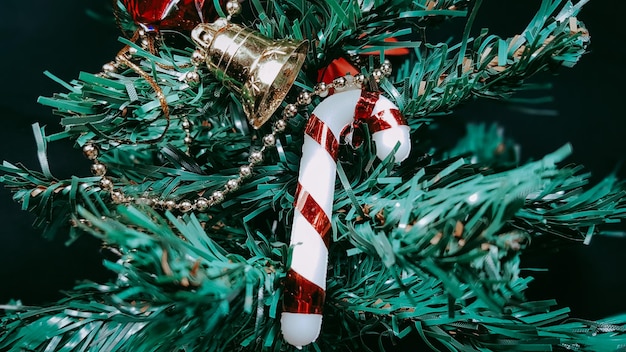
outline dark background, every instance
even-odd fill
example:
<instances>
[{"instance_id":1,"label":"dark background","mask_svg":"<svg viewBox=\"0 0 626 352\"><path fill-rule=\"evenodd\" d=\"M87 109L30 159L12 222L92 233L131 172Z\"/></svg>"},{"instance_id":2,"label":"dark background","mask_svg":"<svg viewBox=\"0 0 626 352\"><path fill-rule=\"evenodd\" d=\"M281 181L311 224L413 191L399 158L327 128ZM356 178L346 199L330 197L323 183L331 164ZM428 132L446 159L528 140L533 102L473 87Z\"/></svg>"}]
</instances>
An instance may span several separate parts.
<instances>
[{"instance_id":1,"label":"dark background","mask_svg":"<svg viewBox=\"0 0 626 352\"><path fill-rule=\"evenodd\" d=\"M503 104L480 101L463 108L455 115L461 129L465 121L499 121L506 129L506 133L522 146L523 159L538 158L570 141L574 147L574 155L567 161L584 164L596 181L617 169L620 176L626 176L624 170L615 167L624 159L626 122L623 113L626 53L622 24L625 6L620 0L594 0L585 6L580 16L589 29L592 37L590 51L575 68L560 70L559 76L541 76L553 83L554 102L535 107L545 113L528 115ZM50 96L65 89L43 75L45 69L67 81L77 77L80 71L99 72L102 65L113 58L120 46L116 39L120 34L111 21L96 19L87 15L87 9L110 17L106 1L66 0L62 2L3 0L0 4L0 80L0 159L15 162L22 162L31 168L39 169L30 125L35 122L46 125L48 131L59 131L58 120L49 109L35 103L38 96ZM10 191L0 189L0 303L15 297L27 304L39 304L60 298L60 290L70 289L75 280L82 279L102 280L107 276L100 267L101 259L96 242L86 238L68 248L60 240L46 241L30 225L34 219L12 201ZM571 306L574 316L595 319L626 312L626 279L622 269L626 263L626 238L595 238L589 246L578 244L564 247L549 253L523 257L525 266L550 268L548 272L534 273L536 279L527 294L533 299L556 298L561 306ZM496 34L511 35L522 30L539 2L526 0L484 1L478 26L488 25ZM72 148L70 143L53 143L49 153L53 175L64 178L72 174L87 175L89 165L80 152Z\"/></svg>"}]
</instances>

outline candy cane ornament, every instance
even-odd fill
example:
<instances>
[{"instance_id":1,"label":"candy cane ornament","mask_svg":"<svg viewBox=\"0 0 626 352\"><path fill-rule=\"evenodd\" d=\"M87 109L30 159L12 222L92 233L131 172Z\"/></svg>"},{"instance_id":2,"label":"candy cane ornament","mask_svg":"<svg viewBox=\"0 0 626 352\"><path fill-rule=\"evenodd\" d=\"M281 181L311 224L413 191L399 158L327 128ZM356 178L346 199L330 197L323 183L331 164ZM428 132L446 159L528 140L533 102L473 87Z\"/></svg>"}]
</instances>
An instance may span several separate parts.
<instances>
[{"instance_id":1,"label":"candy cane ornament","mask_svg":"<svg viewBox=\"0 0 626 352\"><path fill-rule=\"evenodd\" d=\"M367 123L376 146L377 156L381 160L388 156L399 142L400 146L395 154L395 160L399 162L407 158L410 151L410 142L409 129L397 107L388 99L376 92L349 90L329 96L315 108L306 126L298 182L295 198L295 210L290 242L292 249L291 267L288 271L284 288L283 311L281 318L282 333L285 340L292 345L300 348L316 340L321 330L322 312L325 296L328 247L331 234L331 222L339 141L342 134L355 122Z\"/></svg>"}]
</instances>

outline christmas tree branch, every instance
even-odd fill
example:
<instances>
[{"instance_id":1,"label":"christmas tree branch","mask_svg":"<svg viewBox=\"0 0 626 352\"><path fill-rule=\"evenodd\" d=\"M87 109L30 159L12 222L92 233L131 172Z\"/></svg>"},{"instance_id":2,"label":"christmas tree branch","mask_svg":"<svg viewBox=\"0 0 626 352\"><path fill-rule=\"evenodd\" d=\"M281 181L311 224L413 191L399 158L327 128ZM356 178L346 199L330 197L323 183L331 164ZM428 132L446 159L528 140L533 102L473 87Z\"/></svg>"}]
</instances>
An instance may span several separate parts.
<instances>
[{"instance_id":1,"label":"christmas tree branch","mask_svg":"<svg viewBox=\"0 0 626 352\"><path fill-rule=\"evenodd\" d=\"M454 46L449 46L443 43L435 45L426 44L424 49L416 51L417 56L406 61L396 72L396 85L387 82L382 86L395 100L406 116L430 116L434 113L449 112L461 103L475 96L503 99L508 97L514 92L523 88L525 80L540 72L560 66L572 67L584 53L589 42L588 32L575 16L583 2L574 7L568 2L563 5L563 0L544 2L537 14L522 33L506 40L490 34L484 29L478 38L471 38L467 27L464 36L464 41ZM562 10L555 12L560 6Z\"/></svg>"},{"instance_id":2,"label":"christmas tree branch","mask_svg":"<svg viewBox=\"0 0 626 352\"><path fill-rule=\"evenodd\" d=\"M192 48L174 47L172 37L191 44L188 35L165 31L156 51L125 38L119 55L98 74L83 73L69 84L49 75L68 91L39 101L53 108L65 130L48 136L36 126L41 173L5 162L0 168L3 181L50 235L72 219L70 238L83 231L97 237L117 258L104 266L118 276L112 283L79 285L64 299L46 308L25 307L17 303L2 306L0 349L45 351L78 349L153 351L202 350L286 350L277 318L282 298L282 283L291 260L289 241L304 127L313 107L302 108L250 176L222 202L197 213L166 205L208 195L240 175L253 151L264 148L261 136L272 127L250 130L238 95L229 92L211 71L199 66L200 82L193 80ZM548 235L588 241L606 224L622 220L626 215L626 190L613 176L590 188L579 168L556 166L571 152L568 145L538 161L518 166L519 158L496 129L474 129L451 151L438 151L431 164L418 162L414 155L398 167L391 156L379 163L367 128L361 146L340 146L334 196L326 308L322 339L308 350L343 350L362 347L361 337L380 327L399 339L415 332L432 346L458 350L508 349L515 350L546 350L556 346L577 350L601 350L622 342L626 320L622 316L606 322L567 320L567 308L553 310L554 301L524 302L524 291L531 278L520 277L520 254L535 237ZM545 0L523 33L506 40L483 31L474 39L470 34L481 1L475 1L458 45L420 43L420 29L452 17L468 17L467 1L303 1L265 2L251 0L253 20L241 20L270 38L310 39L312 46L295 86L312 92L313 76L334 58L378 51L391 48L411 48L411 54L397 59L400 66L393 77L380 85L402 111L416 134L421 123L437 114L448 112L473 97L506 98L526 85L526 78L556 66L572 66L585 51L590 37L575 16L586 1ZM96 165L96 176L58 180L51 174L46 155L46 144L61 139L72 139ZM137 25L123 18L118 19L127 29ZM295 98L291 93L282 104L283 108Z\"/></svg>"},{"instance_id":3,"label":"christmas tree branch","mask_svg":"<svg viewBox=\"0 0 626 352\"><path fill-rule=\"evenodd\" d=\"M285 255L286 246L276 247L268 242L259 240L249 242L247 259L239 255L229 253L208 237L197 219L192 216L182 219L169 215L165 218L154 212L142 212L135 208L119 207L117 220L96 216L81 208L78 212L88 221L78 226L102 239L120 258L115 262L105 262L105 266L119 275L116 282L103 285L87 284L77 286L67 298L48 308L22 307L18 304L3 306L9 312L3 319L4 331L0 331L0 349L28 347L35 351L58 348L71 348L119 350L150 350L169 351L182 349L220 351L243 345L255 345L259 337L271 342L276 337L275 320L279 296L276 283L283 275L281 263L268 258L272 256L279 258ZM176 324L179 328L171 330Z\"/></svg>"},{"instance_id":4,"label":"christmas tree branch","mask_svg":"<svg viewBox=\"0 0 626 352\"><path fill-rule=\"evenodd\" d=\"M516 199L499 196L506 193L517 194L522 201L538 189L552 190L550 179L569 178L570 172L558 172L553 165L567 154L566 149L545 159L507 173L476 176L461 181L455 174L463 164L452 165L431 179L423 173L407 183L409 187L396 187L394 178L385 176L390 169L383 167L372 173L370 187L352 188L353 195L362 201L376 196L387 199L381 213L373 205L367 213L384 214L370 220L357 218L358 211L348 210L348 196L339 194L337 206L339 213L338 237L333 245L333 266L329 280L329 319L341 317L352 324L339 332L333 330L336 323L329 322L328 341L335 341L337 335L353 339L367 332L366 325L388 326L393 335L401 338L416 330L427 339L458 349L471 345L489 348L505 343L515 349L544 348L554 345L573 346L581 350L610 346L622 329L623 319L614 320L618 325L572 321L559 325L566 317L567 310L550 311L553 301L520 303L529 279L519 279L519 251L527 244L528 236L518 232L500 232L516 214L515 209L507 211L508 216L488 218L489 199L498 199L498 205L506 209ZM106 265L119 275L118 284L124 288L109 289L81 306L79 297L72 298L71 308L42 318L42 311L27 310L41 318L34 323L53 329L47 336L60 336L44 342L17 329L7 336L23 335L21 340L3 339L9 343L47 347L53 344L75 344L79 336L113 336L102 340L103 346L114 343L112 338L132 329L135 335L146 337L146 347L153 343L154 329L173 321L185 321L184 339L171 337L172 345L164 345L164 350L185 347L217 348L215 344L199 336L200 326L210 316L182 315L186 312L209 311L211 319L227 319L227 313L214 307L222 300L245 294L245 298L234 300L228 314L245 318L246 323L236 335L228 335L220 326L233 327L234 322L222 321L209 326L216 339L233 336L232 344L258 348L262 340L265 348L279 348L274 319L280 293L272 288L279 287L287 246L276 237L250 231L245 241L246 253L233 254L214 240L215 230L205 230L193 214L180 219L170 214L165 219L151 210L119 207L117 219L102 219L81 210L81 215L90 222L80 226L100 237L113 248L120 248L120 261ZM106 313L135 309L141 316L127 315L112 319L99 310L102 300L127 290L138 293L129 296L122 307L106 308ZM255 322L252 316L260 296L272 298L264 300L263 323ZM444 202L457 203L456 198L466 199L468 205L459 207L439 207ZM420 206L398 207L394 204L407 201L418 202ZM85 321L85 316L103 319L102 325ZM436 218L429 215L443 208L452 210ZM139 340L123 339L133 346L145 346ZM71 325L67 313L82 317ZM144 296L149 287L162 295ZM61 316L68 325L59 327L54 324ZM601 333L592 337L587 334L595 329ZM431 219L428 223L413 222L417 219ZM248 302L248 306L237 306L234 302ZM413 226L400 226L407 219ZM459 228L459 218L466 219ZM479 233L479 237L472 239L472 233ZM251 272L254 279L242 274Z\"/></svg>"}]
</instances>

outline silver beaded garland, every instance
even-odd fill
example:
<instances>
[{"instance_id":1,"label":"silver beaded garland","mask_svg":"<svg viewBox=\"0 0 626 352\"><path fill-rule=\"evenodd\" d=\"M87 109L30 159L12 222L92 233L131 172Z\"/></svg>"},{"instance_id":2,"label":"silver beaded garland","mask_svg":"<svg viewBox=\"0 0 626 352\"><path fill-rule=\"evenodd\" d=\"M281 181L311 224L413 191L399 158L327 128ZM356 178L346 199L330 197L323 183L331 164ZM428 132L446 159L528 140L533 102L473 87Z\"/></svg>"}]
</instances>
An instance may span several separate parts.
<instances>
[{"instance_id":1,"label":"silver beaded garland","mask_svg":"<svg viewBox=\"0 0 626 352\"><path fill-rule=\"evenodd\" d=\"M201 196L192 201L185 199L178 202L171 200L164 200L156 198L144 197L135 198L126 196L120 189L114 189L114 183L106 175L106 166L98 161L99 154L96 145L89 143L83 146L83 152L88 159L94 161L91 169L94 175L101 176L99 184L102 189L110 192L111 200L118 204L135 202L135 204L156 207L171 211L176 210L185 213L193 210L203 212L213 206L223 202L227 194L238 189L242 181L251 176L255 165L262 162L264 157L263 152L269 147L276 146L276 134L284 132L287 126L287 119L293 117L298 114L299 108L311 104L313 100L313 96L326 97L331 89L341 91L351 87L360 88L367 81L363 74L359 73L353 76L338 77L328 84L323 82L316 84L312 93L304 91L299 94L295 103L286 104L282 114L283 118L276 121L272 126L272 133L266 135L262 138L263 146L260 150L251 152L248 159L249 164L240 166L238 177L228 180L224 185L223 190L215 190L208 199ZM378 83L382 78L390 75L392 71L390 62L386 59L379 68L373 70L370 77ZM122 63L135 53L131 49L116 58L116 62L112 62L103 66L103 72L115 72ZM192 123L186 118L182 118L181 126L185 134L183 141L187 147L187 154L193 141L191 134ZM197 50L191 54L191 63L195 66L201 65L206 59L201 51ZM226 3L229 16L238 13L241 9L237 0L230 0ZM184 76L185 81L189 84L200 81L200 75L195 70L187 72Z\"/></svg>"},{"instance_id":2,"label":"silver beaded garland","mask_svg":"<svg viewBox=\"0 0 626 352\"><path fill-rule=\"evenodd\" d=\"M182 121L181 126L184 132L185 132L185 136L183 139L183 141L186 147L186 154L190 156L191 144L193 143L193 139L191 135L191 129L192 125L190 121L185 117L184 117Z\"/></svg>"}]
</instances>

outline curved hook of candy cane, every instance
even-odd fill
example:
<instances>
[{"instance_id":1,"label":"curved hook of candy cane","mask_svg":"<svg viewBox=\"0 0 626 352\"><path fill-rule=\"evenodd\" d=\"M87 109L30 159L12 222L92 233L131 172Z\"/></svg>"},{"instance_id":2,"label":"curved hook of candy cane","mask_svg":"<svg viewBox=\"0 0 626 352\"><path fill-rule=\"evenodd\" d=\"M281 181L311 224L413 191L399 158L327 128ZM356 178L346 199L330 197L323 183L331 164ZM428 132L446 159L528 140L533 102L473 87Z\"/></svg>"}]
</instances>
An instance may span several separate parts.
<instances>
[{"instance_id":1,"label":"curved hook of candy cane","mask_svg":"<svg viewBox=\"0 0 626 352\"><path fill-rule=\"evenodd\" d=\"M292 249L291 264L285 280L281 326L284 339L293 346L300 348L316 340L321 330L322 312L325 296L328 247L331 234L331 224L337 157L340 135L345 128L353 123L358 105L363 103L362 93L358 90L349 90L329 96L315 108L306 126L297 188L295 198L295 208L290 243ZM401 161L408 157L411 145L408 126L404 123L395 105L385 97L376 95L363 122L368 123L377 151L377 155L381 160L388 156L399 142L400 146L395 155L396 161Z\"/></svg>"}]
</instances>

